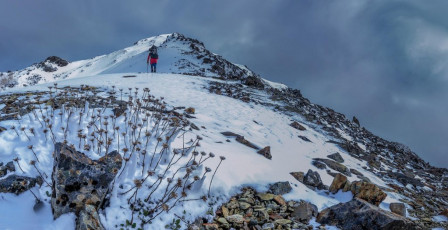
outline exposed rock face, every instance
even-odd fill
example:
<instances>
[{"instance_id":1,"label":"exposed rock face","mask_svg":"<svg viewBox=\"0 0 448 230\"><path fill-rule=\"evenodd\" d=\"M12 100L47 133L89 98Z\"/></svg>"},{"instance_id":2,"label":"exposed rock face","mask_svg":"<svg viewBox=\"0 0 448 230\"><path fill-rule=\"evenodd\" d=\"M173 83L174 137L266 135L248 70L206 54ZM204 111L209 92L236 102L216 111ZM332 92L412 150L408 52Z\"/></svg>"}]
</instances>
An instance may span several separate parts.
<instances>
[{"instance_id":1,"label":"exposed rock face","mask_svg":"<svg viewBox=\"0 0 448 230\"><path fill-rule=\"evenodd\" d=\"M5 165L4 166L2 162L0 162L0 177L6 176L5 175L9 172L13 172L15 171L15 167L12 161L10 162L9 162Z\"/></svg>"},{"instance_id":2,"label":"exposed rock face","mask_svg":"<svg viewBox=\"0 0 448 230\"><path fill-rule=\"evenodd\" d=\"M344 189L344 187L348 184L346 183L350 183L347 179L347 177L339 173L334 177L332 184L330 186L329 191L333 193L337 193L339 189Z\"/></svg>"},{"instance_id":3,"label":"exposed rock face","mask_svg":"<svg viewBox=\"0 0 448 230\"><path fill-rule=\"evenodd\" d=\"M17 195L18 195L32 188L37 184L42 185L42 181L39 177L39 179L27 177L25 176L11 175L6 178L1 180L0 181L0 192L5 193L13 193Z\"/></svg>"},{"instance_id":4,"label":"exposed rock face","mask_svg":"<svg viewBox=\"0 0 448 230\"><path fill-rule=\"evenodd\" d=\"M78 219L76 223L76 230L104 230L104 227L101 225L99 216L97 210L94 205L86 205L83 210L80 211Z\"/></svg>"},{"instance_id":5,"label":"exposed rock face","mask_svg":"<svg viewBox=\"0 0 448 230\"><path fill-rule=\"evenodd\" d=\"M291 172L290 174L297 180L302 183L303 183L304 177L304 172Z\"/></svg>"},{"instance_id":6,"label":"exposed rock face","mask_svg":"<svg viewBox=\"0 0 448 230\"><path fill-rule=\"evenodd\" d=\"M66 145L60 143L56 143L55 148L55 161L52 175L53 183L51 205L54 218L57 218L64 213L73 212L79 217L77 223L78 229L89 229L88 226L101 226L98 219L94 219L99 215L96 212L106 196L111 182L121 167L122 162L122 158L116 151L112 152L96 161L90 159L85 155Z\"/></svg>"},{"instance_id":7,"label":"exposed rock face","mask_svg":"<svg viewBox=\"0 0 448 230\"><path fill-rule=\"evenodd\" d=\"M60 67L63 67L69 64L69 62L59 57L55 56L52 56L48 57L45 61L45 62L49 61L47 62L53 63Z\"/></svg>"},{"instance_id":8,"label":"exposed rock face","mask_svg":"<svg viewBox=\"0 0 448 230\"><path fill-rule=\"evenodd\" d=\"M341 155L337 152L332 154L331 154L327 156L329 158L339 163L343 163L344 161L344 160Z\"/></svg>"},{"instance_id":9,"label":"exposed rock face","mask_svg":"<svg viewBox=\"0 0 448 230\"><path fill-rule=\"evenodd\" d=\"M324 163L330 168L344 174L348 176L351 176L350 170L345 166L335 161L328 159L317 158L313 158L313 160L319 161Z\"/></svg>"},{"instance_id":10,"label":"exposed rock face","mask_svg":"<svg viewBox=\"0 0 448 230\"><path fill-rule=\"evenodd\" d=\"M270 193L258 193L251 188L244 188L241 193L231 198L230 201L222 205L216 212L212 223L195 223L195 227L190 226L190 229L258 229L312 229L312 226L308 226L310 219L317 216L318 211L316 206L306 201L286 201L281 195L277 195Z\"/></svg>"},{"instance_id":11,"label":"exposed rock face","mask_svg":"<svg viewBox=\"0 0 448 230\"><path fill-rule=\"evenodd\" d=\"M289 183L290 182L286 181L284 182L279 182L275 183L270 186L270 190L273 194L278 195L282 195L288 193L292 190L292 188Z\"/></svg>"},{"instance_id":12,"label":"exposed rock face","mask_svg":"<svg viewBox=\"0 0 448 230\"><path fill-rule=\"evenodd\" d=\"M303 131L307 129L299 123L295 121L291 123L290 126L292 126L292 127L301 131Z\"/></svg>"},{"instance_id":13,"label":"exposed rock face","mask_svg":"<svg viewBox=\"0 0 448 230\"><path fill-rule=\"evenodd\" d=\"M248 86L252 86L251 87L263 89L264 87L264 85L260 78L255 76L250 76L246 78L243 83Z\"/></svg>"},{"instance_id":14,"label":"exposed rock face","mask_svg":"<svg viewBox=\"0 0 448 230\"><path fill-rule=\"evenodd\" d=\"M291 215L291 219L300 221L304 221L307 223L308 223L310 219L317 216L318 214L318 210L316 205L315 207L315 205L305 201L301 201L301 202L295 204L293 213Z\"/></svg>"},{"instance_id":15,"label":"exposed rock face","mask_svg":"<svg viewBox=\"0 0 448 230\"><path fill-rule=\"evenodd\" d=\"M266 147L262 149L257 152L258 153L262 155L266 158L268 159L272 159L271 151L270 150L270 146L266 146Z\"/></svg>"},{"instance_id":16,"label":"exposed rock face","mask_svg":"<svg viewBox=\"0 0 448 230\"><path fill-rule=\"evenodd\" d=\"M323 163L319 161L312 161L312 165L313 165L319 169L326 169L326 165Z\"/></svg>"},{"instance_id":17,"label":"exposed rock face","mask_svg":"<svg viewBox=\"0 0 448 230\"><path fill-rule=\"evenodd\" d=\"M391 212L395 213L401 216L406 216L406 208L404 204L402 203L392 203L391 202L390 207Z\"/></svg>"},{"instance_id":18,"label":"exposed rock face","mask_svg":"<svg viewBox=\"0 0 448 230\"><path fill-rule=\"evenodd\" d=\"M382 191L379 187L374 184L362 181L356 181L352 183L351 182L350 191L353 193L354 197L362 199L368 202L377 206L386 198L387 194Z\"/></svg>"},{"instance_id":19,"label":"exposed rock face","mask_svg":"<svg viewBox=\"0 0 448 230\"><path fill-rule=\"evenodd\" d=\"M304 178L303 182L305 185L309 185L309 186L321 189L324 187L320 176L319 173L311 170L308 170L308 171Z\"/></svg>"},{"instance_id":20,"label":"exposed rock face","mask_svg":"<svg viewBox=\"0 0 448 230\"><path fill-rule=\"evenodd\" d=\"M341 203L321 211L317 217L317 222L322 224L335 225L340 228L346 230L357 230L361 229L380 230L411 230L422 229L415 223L405 218L383 210L363 200L356 198L346 203Z\"/></svg>"}]
</instances>

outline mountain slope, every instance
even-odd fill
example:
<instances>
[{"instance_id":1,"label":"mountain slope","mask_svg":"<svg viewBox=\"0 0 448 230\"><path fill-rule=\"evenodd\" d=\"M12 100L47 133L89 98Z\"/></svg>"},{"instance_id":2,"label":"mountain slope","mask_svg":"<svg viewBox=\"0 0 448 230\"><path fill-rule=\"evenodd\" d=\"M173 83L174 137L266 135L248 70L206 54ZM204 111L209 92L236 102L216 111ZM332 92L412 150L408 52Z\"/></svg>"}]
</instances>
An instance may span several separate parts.
<instances>
[{"instance_id":1,"label":"mountain slope","mask_svg":"<svg viewBox=\"0 0 448 230\"><path fill-rule=\"evenodd\" d=\"M189 38L177 33L172 34L167 34L140 40L133 45L124 49L105 55L98 56L91 59L72 62L71 63L57 57L49 57L44 61L21 70L7 73L0 73L3 76L12 76L13 79L8 86L13 87L18 86L18 87L34 85L36 84L75 77L90 76L100 74L138 72L144 72L146 69L146 63L149 47L153 45L157 46L160 57L160 61L158 65L158 71L166 73L176 73L208 77L216 77L226 79L236 79L241 80L251 76L256 76L253 72L243 66L236 65L229 62L218 55L212 53L206 49L202 43L194 39Z\"/></svg>"},{"instance_id":2,"label":"mountain slope","mask_svg":"<svg viewBox=\"0 0 448 230\"><path fill-rule=\"evenodd\" d=\"M43 65L35 65L13 74L18 84L1 95L0 108L2 112L0 126L8 129L0 133L0 162L10 162L16 157L24 172L18 171L9 174L25 175L35 177L39 175L29 163L37 155L41 160L37 166L47 175L52 174L53 160L51 154L55 149L52 143L43 141L44 137L38 132L43 129L32 112L21 109L36 103L36 95L46 100L57 95L61 97L78 97L82 100L81 94L106 98L113 96L125 101L140 94L146 87L153 97L166 102L167 111L174 114L183 114L189 124L189 130L187 134L177 136L169 146L170 151L185 147L182 139L194 141L199 136L201 140L195 151L226 157L212 181L208 175L190 195L196 197L207 193L208 185L212 183L212 198L207 203L202 201L186 202L152 222L148 229L162 229L175 218L174 213L188 212L186 219L191 222L203 215L211 208L215 210L243 187L250 186L263 192L268 190L268 185L280 181L288 181L292 186L292 191L285 195L286 199L307 201L316 205L319 211L339 203L351 200L354 196L349 192L329 193L325 187L314 188L297 181L290 173L312 170L318 172L324 185L330 186L336 173L344 173L350 181L362 180L370 181L380 187L388 195L379 207L390 211L389 205L394 202L405 202L408 217L417 219L428 227L447 226L430 219L446 209L448 201L448 170L433 167L422 160L407 147L377 137L355 122L346 119L344 115L327 108L312 103L301 95L300 91L261 79L246 67L233 64L210 52L198 41L179 34L170 34L141 40L133 46L111 54L67 64L54 57L46 61L56 72L43 72ZM4 195L0 207L0 213L6 213L16 203L30 221L24 223L21 216L11 216L7 222L0 223L1 228L27 229L31 226L46 229L53 224L58 228L74 226L74 215L63 215L53 223L51 212L46 193L52 191L47 186L33 189L38 196L47 200L42 211L36 213L30 212L33 195L28 191L17 197L11 194ZM101 221L107 229L115 229L131 217L132 211L127 201L130 194L120 195L133 186L135 179L141 179L140 174L132 172L141 172L140 157L135 156L128 161L133 164L113 186L109 204L100 214ZM88 123L89 116L76 113L71 117L64 113L59 120L58 112L65 109L55 108L55 136L76 145L78 138L76 130L86 128L79 124ZM160 63L157 74L140 73L145 71L146 52L152 44L159 46ZM337 151L343 159L342 165L347 169L342 171L328 163L316 164ZM49 82L23 88L24 84L30 84L28 76L35 74L43 76L38 82ZM221 161L217 157L208 159L200 169L210 168L215 169ZM256 152L266 146L270 147L271 160ZM92 150L84 151L92 160L103 156ZM157 142L155 137L148 147L153 153L157 148ZM114 107L105 107L102 115L112 115ZM115 142L110 149L118 149L123 156L128 155L117 146ZM121 130L126 129L127 123L123 120L119 120ZM26 128L18 134L10 126ZM75 132L65 137L63 127ZM183 108L194 107L194 113L186 113ZM34 146L35 153L26 148L30 144ZM32 136L29 131L32 127L38 135ZM65 86L76 87L72 90L64 91ZM58 90L48 88L57 86L51 81L57 81ZM84 93L87 84L92 92ZM20 121L10 119L16 115ZM97 113L95 107L89 112Z\"/></svg>"}]
</instances>

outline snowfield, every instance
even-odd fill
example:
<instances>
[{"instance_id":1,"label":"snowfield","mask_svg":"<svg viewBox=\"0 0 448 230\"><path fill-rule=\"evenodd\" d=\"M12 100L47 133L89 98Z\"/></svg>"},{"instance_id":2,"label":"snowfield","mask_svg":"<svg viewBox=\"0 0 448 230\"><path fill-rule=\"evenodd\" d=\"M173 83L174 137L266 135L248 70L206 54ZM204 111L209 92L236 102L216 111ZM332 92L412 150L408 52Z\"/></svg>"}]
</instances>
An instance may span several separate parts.
<instances>
[{"instance_id":1,"label":"snowfield","mask_svg":"<svg viewBox=\"0 0 448 230\"><path fill-rule=\"evenodd\" d=\"M209 93L206 87L209 81L220 81L208 78L171 74L151 74L126 73L137 77L123 78L123 74L109 74L75 78L58 82L58 87L87 85L105 88L117 87L125 89L137 87L148 88L155 97L164 97L166 102L172 107L183 106L195 108L195 118L191 120L199 127L205 127L193 133L202 137L200 150L228 158L222 164L213 181L212 194L224 202L245 186L251 186L261 191L267 191L267 184L282 181L288 181L294 185L291 193L285 195L285 199L310 201L320 210L338 203L352 200L351 192L328 195L323 191L314 191L294 179L289 173L297 171L318 170L325 185L331 184L333 178L324 170L320 170L311 165L312 158L322 158L339 151L346 161L345 166L357 169L377 184L386 186L383 181L362 168L363 164L344 152L335 144L327 143L328 138L308 127L306 131L300 131L289 126L293 118L274 111L264 106L245 102L224 96ZM2 213L8 212L4 203L10 203L24 210L16 212L23 214L11 216L7 221L1 221L1 228L15 226L15 229L27 229L27 226L36 226L36 229L46 229L50 223L54 228L73 228L73 215L66 215L51 223L52 216L49 203L45 203L45 208L36 214L31 210L33 197L29 191L17 197L10 195L0 195L2 197L0 209ZM10 155L1 155L0 161L7 162L17 156L21 159L33 159L33 153L25 149L30 143L24 138L18 139L13 131L0 133L0 151ZM112 229L125 221L128 217L121 207L123 200L112 200L110 205L101 217L105 228ZM222 135L226 130L239 134L260 147L271 146L272 160L267 159L250 148ZM200 201L186 203L172 211L180 213L184 210L188 210L188 220L191 221L207 212L209 207L205 202ZM41 168L47 175L51 175L53 146L47 145L36 149L37 155L47 163ZM175 217L170 213L153 222L153 229L161 229ZM47 90L53 83L48 83L22 89L9 90L7 93L38 90ZM28 127L39 126L33 121L29 121L25 115L22 125ZM220 160L215 158L205 166L215 169ZM27 176L39 176L30 168L24 168ZM43 187L38 192L42 198L46 197L45 192L51 189ZM399 201L389 197L381 207L388 208L387 203ZM18 122L0 122L0 126L8 127ZM308 137L312 142L306 142L296 136L300 135ZM99 157L91 154L89 157L96 159ZM203 194L205 188L196 194ZM349 180L357 180L353 175ZM26 223L22 222L23 218L27 219ZM207 179L204 184L209 185ZM295 120L301 120L298 116Z\"/></svg>"},{"instance_id":2,"label":"snowfield","mask_svg":"<svg viewBox=\"0 0 448 230\"><path fill-rule=\"evenodd\" d=\"M343 165L357 170L377 185L387 187L387 183L369 171L364 169L368 164L353 157L337 145L327 141L332 140L299 115L288 115L278 110L273 106L244 101L230 97L209 92L209 86L216 83L231 84L241 82L230 79L222 80L217 72L207 71L214 68L205 58L191 52L189 43L180 42L166 43L170 35L162 35L138 41L135 45L113 53L96 57L92 59L73 62L52 72L46 72L35 66L13 73L19 77L17 87L5 90L2 94L48 91L57 80L58 88L88 86L98 87L104 92L99 94L106 97L108 91L122 89L124 102L129 98L128 88L149 89L151 94L158 98L163 98L169 108L183 107L196 109L190 121L200 129L190 131L183 137L178 134L170 149L182 148L183 144L182 138L188 141L199 135L202 139L196 150L200 152L213 153L217 156L207 160L203 168L208 167L214 171L220 162L219 156L225 157L214 178L211 188L211 198L206 202L201 200L184 202L153 220L148 229L165 229L165 225L177 217L173 214L186 212L186 221L193 222L196 218L205 216L210 208L216 209L244 187L250 186L261 192L268 190L269 184L281 181L289 181L294 189L283 197L288 200L304 200L315 204L320 211L341 202L346 202L352 199L351 192L340 192L333 194L323 190L312 190L292 177L289 172L306 172L310 169L319 173L325 185L331 185L333 178L325 169L319 169L311 164L313 158L327 158L327 155L339 152L345 161ZM18 196L11 194L0 193L0 229L74 229L75 221L75 214L66 214L53 221L48 194L52 189L45 185L31 189L44 202L42 208L33 212L34 197L30 190ZM45 141L43 136L36 138L19 137L10 127L23 127L41 130L41 125L30 115L23 115L21 121L11 120L0 122L0 126L8 129L0 134L0 162L8 162L18 157L24 172L17 170L13 174L35 177L39 176L38 172L27 163L36 158L26 146L33 145L33 149L39 158L39 168L49 179L52 173L54 144ZM109 206L99 214L105 229L117 229L131 217L131 211L127 202L128 196L118 195L131 188L134 180L142 170L137 164L127 169L114 185ZM241 135L260 148L270 145L272 159L265 158L255 150L238 142L232 137L226 137L221 132L231 132ZM158 73L146 73L146 65L147 49L154 44L159 47L159 56ZM233 67L229 65L222 71L241 74L241 79L256 75L245 66L237 65ZM207 194L212 175L207 175L200 186L196 187L190 196L197 197ZM403 196L387 191L388 197L381 203L380 208L390 211L389 204L400 200ZM262 79L269 88L281 90L286 89L285 85ZM260 98L270 99L266 91L244 87ZM37 85L23 87L30 84L28 77L34 74L42 76ZM75 114L68 126L70 130L77 130L79 116ZM306 130L300 131L289 125L296 120L305 126ZM103 156L87 150L86 155L94 160ZM61 128L64 124L63 120L55 116L57 128ZM126 124L122 118L117 122L121 130L125 129ZM77 143L76 134L67 138L69 143ZM359 180L355 174L347 179L351 181ZM339 130L346 139L352 139L349 135ZM311 142L304 141L299 135L308 138ZM111 114L111 110L105 110L104 115ZM311 223L317 228L318 224L312 219ZM111 150L118 149L118 146L112 146ZM326 229L337 229L328 225ZM221 58L213 53L211 57ZM62 138L62 132L55 134ZM198 52L203 52L199 45Z\"/></svg>"}]
</instances>

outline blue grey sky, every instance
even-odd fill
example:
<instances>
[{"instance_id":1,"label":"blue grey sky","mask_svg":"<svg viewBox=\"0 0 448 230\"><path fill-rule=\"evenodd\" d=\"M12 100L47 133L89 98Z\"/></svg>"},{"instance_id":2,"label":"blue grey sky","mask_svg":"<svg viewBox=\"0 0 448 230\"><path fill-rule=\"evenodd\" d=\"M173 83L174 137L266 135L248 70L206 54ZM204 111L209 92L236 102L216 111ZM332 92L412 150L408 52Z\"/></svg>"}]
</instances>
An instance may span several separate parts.
<instances>
[{"instance_id":1,"label":"blue grey sky","mask_svg":"<svg viewBox=\"0 0 448 230\"><path fill-rule=\"evenodd\" d=\"M350 117L354 115L360 119L362 125L381 137L406 144L425 160L436 166L448 167L448 21L448 1L442 0L425 1L399 0L302 1L288 0L277 1L261 0L212 0L176 1L162 0L154 1L132 0L127 1L109 0L84 0L72 1L50 0L5 0L0 3L0 71L21 69L53 55L72 61L94 57L126 47L143 38L165 33L179 32L203 41L207 48L233 62L245 64L263 77L298 89L313 102L330 107Z\"/></svg>"}]
</instances>

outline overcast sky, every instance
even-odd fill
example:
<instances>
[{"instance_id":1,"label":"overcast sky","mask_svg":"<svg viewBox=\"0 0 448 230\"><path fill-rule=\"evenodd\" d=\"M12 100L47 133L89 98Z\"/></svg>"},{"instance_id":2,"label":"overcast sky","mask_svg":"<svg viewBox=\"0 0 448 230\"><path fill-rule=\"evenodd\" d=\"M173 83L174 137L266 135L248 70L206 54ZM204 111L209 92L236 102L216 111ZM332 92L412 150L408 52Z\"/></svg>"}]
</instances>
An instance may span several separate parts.
<instances>
[{"instance_id":1,"label":"overcast sky","mask_svg":"<svg viewBox=\"0 0 448 230\"><path fill-rule=\"evenodd\" d=\"M330 107L350 117L354 115L358 117L362 125L379 136L408 145L425 160L438 167L448 167L448 16L448 0L422 1L379 0L375 1L354 0L350 1L278 0L211 0L173 1L163 0L151 1L85 0L71 1L49 0L7 0L0 3L0 71L21 69L52 55L59 56L70 61L85 59L104 54L132 45L135 41L158 34L178 32L203 41L208 49L234 62L247 65L263 77L298 89L313 102Z\"/></svg>"}]
</instances>

